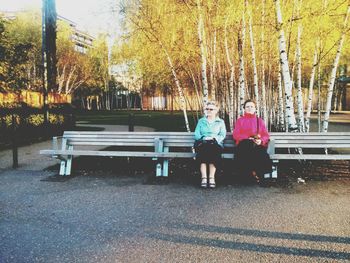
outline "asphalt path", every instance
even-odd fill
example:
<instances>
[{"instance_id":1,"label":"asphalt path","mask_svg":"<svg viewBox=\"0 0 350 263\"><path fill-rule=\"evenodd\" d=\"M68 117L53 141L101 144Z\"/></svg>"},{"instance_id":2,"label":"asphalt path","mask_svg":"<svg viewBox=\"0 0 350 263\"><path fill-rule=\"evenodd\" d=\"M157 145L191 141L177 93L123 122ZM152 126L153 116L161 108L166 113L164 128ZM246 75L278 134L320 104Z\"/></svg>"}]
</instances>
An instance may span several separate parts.
<instances>
[{"instance_id":1,"label":"asphalt path","mask_svg":"<svg viewBox=\"0 0 350 263\"><path fill-rule=\"evenodd\" d=\"M71 177L66 180L52 180L54 173L45 171L0 170L0 262L7 262L350 262L350 180L310 181L305 184L294 184L288 187L260 187L256 185L222 185L213 190L204 190L194 185L171 181L167 184L146 184L144 175L126 176L118 176L98 174Z\"/></svg>"}]
</instances>

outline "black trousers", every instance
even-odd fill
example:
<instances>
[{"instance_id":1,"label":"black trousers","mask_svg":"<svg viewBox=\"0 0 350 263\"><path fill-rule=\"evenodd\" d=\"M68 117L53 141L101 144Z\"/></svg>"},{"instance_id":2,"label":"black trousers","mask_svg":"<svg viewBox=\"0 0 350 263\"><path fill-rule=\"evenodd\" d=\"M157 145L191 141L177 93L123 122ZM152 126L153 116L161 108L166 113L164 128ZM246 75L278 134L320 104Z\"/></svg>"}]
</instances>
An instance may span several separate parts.
<instances>
[{"instance_id":1,"label":"black trousers","mask_svg":"<svg viewBox=\"0 0 350 263\"><path fill-rule=\"evenodd\" d=\"M270 158L266 147L260 145L256 145L252 140L247 139L240 142L236 148L234 160L234 166L238 173L245 176L250 174L254 170L260 178L262 176L266 173L272 173L272 161Z\"/></svg>"},{"instance_id":2,"label":"black trousers","mask_svg":"<svg viewBox=\"0 0 350 263\"><path fill-rule=\"evenodd\" d=\"M203 163L207 163L207 164L211 163L215 165L215 168L219 166L221 162L221 154L223 150L221 146L216 143L204 143L197 147L195 148L196 152L196 160L199 164Z\"/></svg>"}]
</instances>

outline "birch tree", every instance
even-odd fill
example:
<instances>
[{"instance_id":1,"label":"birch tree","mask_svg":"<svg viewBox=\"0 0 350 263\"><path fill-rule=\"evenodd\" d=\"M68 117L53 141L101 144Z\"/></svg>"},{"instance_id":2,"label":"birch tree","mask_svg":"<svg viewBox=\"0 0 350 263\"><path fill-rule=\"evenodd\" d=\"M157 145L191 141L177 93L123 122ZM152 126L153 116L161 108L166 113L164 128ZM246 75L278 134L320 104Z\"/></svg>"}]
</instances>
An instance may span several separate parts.
<instances>
[{"instance_id":1,"label":"birch tree","mask_svg":"<svg viewBox=\"0 0 350 263\"><path fill-rule=\"evenodd\" d=\"M277 29L279 33L279 46L280 60L284 84L285 94L285 103L287 120L286 126L287 130L293 130L297 128L296 119L295 119L293 102L292 99L292 84L290 76L288 61L286 47L285 37L283 27L282 12L281 14L280 1L278 0L274 0L275 4L277 21Z\"/></svg>"},{"instance_id":2,"label":"birch tree","mask_svg":"<svg viewBox=\"0 0 350 263\"><path fill-rule=\"evenodd\" d=\"M328 85L327 99L322 130L322 132L327 132L328 130L329 119L330 115L332 98L334 86L336 75L338 65L345 36L347 30L348 20L350 12L350 3L347 8L347 10L344 22L343 29L340 39L338 43L338 46L335 58L333 63L330 77Z\"/></svg>"},{"instance_id":3,"label":"birch tree","mask_svg":"<svg viewBox=\"0 0 350 263\"><path fill-rule=\"evenodd\" d=\"M240 106L239 114L243 116L244 110L245 93L246 87L245 80L244 59L244 52L245 32L245 19L244 12L242 17L241 24L241 29L238 33L238 44L239 64L239 108Z\"/></svg>"},{"instance_id":4,"label":"birch tree","mask_svg":"<svg viewBox=\"0 0 350 263\"><path fill-rule=\"evenodd\" d=\"M283 98L282 80L282 76L280 67L279 65L278 74L278 124L279 130L284 130L284 121L285 117L284 115Z\"/></svg>"},{"instance_id":5,"label":"birch tree","mask_svg":"<svg viewBox=\"0 0 350 263\"><path fill-rule=\"evenodd\" d=\"M184 0L180 1L166 0L128 0L127 3L139 3L127 11L136 15L130 16L140 22L140 27L131 27L124 39L126 44L132 51L131 59L135 60L144 80L144 90L152 89L148 83L154 83L157 92L149 92L150 96L154 96L166 82L174 90L178 90L174 77L175 73L185 95L190 94L195 97L187 100L195 110L194 101L197 91L200 98L207 100L213 93L223 105L222 109L229 113L230 125L241 110L241 105L245 99L255 93L257 85L260 107L259 112L267 122L272 115L275 122L278 118L272 110L273 104L277 112L278 92L278 69L274 62L279 58L282 72L283 106L287 117L285 121L287 130L297 127L297 121L294 115L291 71L288 66L288 57L283 29L282 8L285 20L290 26L288 30L291 55L297 50L297 29L295 21L302 21L303 37L299 44L303 55L302 68L298 68L298 63L294 63L296 80L295 87L301 87L299 80L309 79L312 72L312 62L316 39L322 39L322 55L317 57L325 65L332 64L331 52L337 48L332 47L340 35L342 29L337 25L345 20L339 16L347 3L331 0L324 11L319 1L304 1L301 14L297 15L295 1L283 1L283 6L279 7L280 1L250 0L245 17L249 19L247 25L250 41L254 46L255 53L250 47L245 49L245 26L242 17L245 1ZM146 37L142 30L154 32L163 45L169 56L168 58L158 41L152 36ZM255 77L253 63L254 52L256 67L259 63L258 86ZM343 54L350 56L350 44L344 43ZM322 75L329 74L330 68L324 67ZM259 45L254 37L259 36ZM260 25L252 23L256 21L261 21ZM269 104L269 115L265 103ZM172 101L178 101L178 94ZM279 46L273 45L278 41ZM278 30L274 30L276 23ZM278 22L274 21L276 15ZM172 71L169 58L173 67ZM308 56L303 54L313 54Z\"/></svg>"},{"instance_id":6,"label":"birch tree","mask_svg":"<svg viewBox=\"0 0 350 263\"><path fill-rule=\"evenodd\" d=\"M212 51L212 55L211 64L212 64L210 72L211 86L211 98L214 100L216 100L216 88L217 90L216 83L216 77L217 71L216 73L217 53L217 32L215 28L213 39Z\"/></svg>"},{"instance_id":7,"label":"birch tree","mask_svg":"<svg viewBox=\"0 0 350 263\"><path fill-rule=\"evenodd\" d=\"M203 106L204 104L205 106L208 101L208 91L207 70L207 57L205 47L205 38L204 25L202 12L201 7L201 1L197 0L198 12L198 36L200 48L201 58L201 69L202 79L203 99Z\"/></svg>"},{"instance_id":8,"label":"birch tree","mask_svg":"<svg viewBox=\"0 0 350 263\"><path fill-rule=\"evenodd\" d=\"M148 17L149 13L143 9L143 5L139 10L140 14L136 14L134 20L134 17L129 17L129 19L132 23L139 30L141 30L150 41L155 41L159 46L163 52L166 58L172 74L174 79L175 85L176 85L179 97L181 109L182 109L184 117L186 130L190 133L190 129L187 114L186 106L186 102L181 84L175 69L173 61L170 55L168 50L162 40L160 32L157 30L157 26L164 29L164 25L155 24L160 22L159 20L153 21L151 17ZM145 18L149 18L145 22L147 24L141 24ZM141 18L142 16L142 20L136 20ZM159 10L162 12L165 10Z\"/></svg>"},{"instance_id":9,"label":"birch tree","mask_svg":"<svg viewBox=\"0 0 350 263\"><path fill-rule=\"evenodd\" d=\"M262 98L261 102L262 116L265 122L266 127L267 125L268 118L267 114L266 99L266 92L265 81L266 83L265 76L265 60L266 56L265 56L264 52L262 52L261 65L261 92ZM266 0L262 0L262 13L261 22L262 26L261 33L261 40L262 50L264 50L265 44L265 37L264 33L265 27L265 12Z\"/></svg>"},{"instance_id":10,"label":"birch tree","mask_svg":"<svg viewBox=\"0 0 350 263\"><path fill-rule=\"evenodd\" d=\"M245 2L245 4L247 9L249 18L249 32L251 51L252 60L253 72L253 79L254 95L256 103L256 108L258 117L260 114L260 100L259 95L258 80L258 76L256 58L255 51L254 40L252 24L252 16L251 12L253 12L249 9L249 5L247 0Z\"/></svg>"},{"instance_id":11,"label":"birch tree","mask_svg":"<svg viewBox=\"0 0 350 263\"><path fill-rule=\"evenodd\" d=\"M307 104L307 109L305 125L306 132L309 132L310 130L310 119L312 107L313 95L314 82L317 64L318 62L318 51L319 41L317 41L314 53L312 68L309 85L308 97Z\"/></svg>"},{"instance_id":12,"label":"birch tree","mask_svg":"<svg viewBox=\"0 0 350 263\"><path fill-rule=\"evenodd\" d=\"M304 127L304 109L303 102L302 83L302 75L301 56L301 47L300 43L301 39L301 33L302 29L300 23L298 27L297 47L297 87L298 91L297 92L298 112L298 124L299 132L304 132L305 128Z\"/></svg>"},{"instance_id":13,"label":"birch tree","mask_svg":"<svg viewBox=\"0 0 350 263\"><path fill-rule=\"evenodd\" d=\"M232 58L231 60L230 51L228 46L227 31L227 24L228 20L228 16L225 21L224 33L225 37L225 44L226 58L230 68L229 90L229 114L230 130L233 131L233 126L235 118L234 96L235 68L234 64Z\"/></svg>"}]
</instances>

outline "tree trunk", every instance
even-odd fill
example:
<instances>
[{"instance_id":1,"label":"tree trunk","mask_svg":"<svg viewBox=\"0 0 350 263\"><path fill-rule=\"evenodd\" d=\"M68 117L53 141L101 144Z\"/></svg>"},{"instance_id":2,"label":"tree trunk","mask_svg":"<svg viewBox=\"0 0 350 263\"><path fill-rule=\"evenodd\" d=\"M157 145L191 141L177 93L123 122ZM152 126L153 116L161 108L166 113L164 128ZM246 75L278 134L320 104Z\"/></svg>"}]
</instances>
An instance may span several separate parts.
<instances>
[{"instance_id":1,"label":"tree trunk","mask_svg":"<svg viewBox=\"0 0 350 263\"><path fill-rule=\"evenodd\" d=\"M278 78L278 129L281 131L285 130L284 129L284 121L285 117L284 113L283 100L282 81L282 76L280 67L279 65Z\"/></svg>"},{"instance_id":2,"label":"tree trunk","mask_svg":"<svg viewBox=\"0 0 350 263\"><path fill-rule=\"evenodd\" d=\"M201 63L202 84L203 92L203 106L204 104L205 106L208 101L208 91L207 70L207 65L205 45L205 44L204 23L201 9L201 5L200 0L197 0L197 4L199 12L198 25L198 35L200 48L201 58Z\"/></svg>"},{"instance_id":3,"label":"tree trunk","mask_svg":"<svg viewBox=\"0 0 350 263\"><path fill-rule=\"evenodd\" d=\"M75 65L71 71L70 71L66 82L65 89L65 94L67 94L69 89L70 89L71 80L76 69L76 67Z\"/></svg>"},{"instance_id":4,"label":"tree trunk","mask_svg":"<svg viewBox=\"0 0 350 263\"><path fill-rule=\"evenodd\" d=\"M196 82L195 77L191 69L190 68L190 73L192 81L194 85L196 96L198 108L196 108L201 110L202 109L201 105L202 107L201 99L199 95L198 87ZM196 111L197 113L197 119L199 118L198 114L198 110Z\"/></svg>"},{"instance_id":5,"label":"tree trunk","mask_svg":"<svg viewBox=\"0 0 350 263\"><path fill-rule=\"evenodd\" d=\"M62 90L64 85L65 73L66 69L66 65L64 65L62 71L62 72L60 75L58 70L58 93L62 93Z\"/></svg>"},{"instance_id":6,"label":"tree trunk","mask_svg":"<svg viewBox=\"0 0 350 263\"><path fill-rule=\"evenodd\" d=\"M298 27L297 47L297 86L298 92L297 92L298 112L298 124L299 132L303 132L305 131L304 118L304 112L303 99L301 77L302 79L301 72L301 67L302 69L301 62L301 47L300 43L301 37L301 31L302 29L300 23Z\"/></svg>"},{"instance_id":7,"label":"tree trunk","mask_svg":"<svg viewBox=\"0 0 350 263\"><path fill-rule=\"evenodd\" d=\"M235 114L234 99L235 101L234 93L234 89L235 83L234 85L235 79L234 81L235 75L235 68L233 63L230 57L230 53L228 45L227 34L227 23L228 17L225 22L224 32L225 40L224 42L225 46L226 55L228 64L229 64L230 70L229 89L229 106L228 104L229 110L228 109L229 115L229 119L230 131L233 131L234 124L235 118Z\"/></svg>"},{"instance_id":8,"label":"tree trunk","mask_svg":"<svg viewBox=\"0 0 350 263\"><path fill-rule=\"evenodd\" d=\"M262 116L261 116L264 120L266 126L267 126L268 118L267 108L266 103L266 88L265 69L265 56L264 52L262 52L261 59L261 93L262 97L261 102L261 107L260 105L261 110L260 112ZM265 40L264 40L265 20L265 8L266 0L262 0L262 20L261 24L262 24L261 36L261 40L262 50L264 50L265 44L264 46Z\"/></svg>"},{"instance_id":9,"label":"tree trunk","mask_svg":"<svg viewBox=\"0 0 350 263\"><path fill-rule=\"evenodd\" d=\"M308 100L306 117L305 126L306 132L309 132L310 130L310 119L312 107L313 95L313 89L315 76L317 64L318 56L317 56L319 41L317 41L315 50L314 55L313 63L312 68L310 79L308 96Z\"/></svg>"},{"instance_id":10,"label":"tree trunk","mask_svg":"<svg viewBox=\"0 0 350 263\"><path fill-rule=\"evenodd\" d=\"M211 75L211 98L214 100L218 99L216 97L217 90L216 83L217 83L216 78L216 53L217 45L216 47L217 39L217 33L215 29L213 43L212 61L212 67L210 73L211 71L210 77Z\"/></svg>"},{"instance_id":11,"label":"tree trunk","mask_svg":"<svg viewBox=\"0 0 350 263\"><path fill-rule=\"evenodd\" d=\"M328 90L327 97L325 112L324 117L322 132L326 132L328 131L328 127L331 108L331 104L333 92L337 69L340 57L343 44L345 37L349 15L350 13L350 5L348 5L346 16L344 21L343 32L339 41L339 43L337 51L332 68L328 86Z\"/></svg>"},{"instance_id":12,"label":"tree trunk","mask_svg":"<svg viewBox=\"0 0 350 263\"><path fill-rule=\"evenodd\" d=\"M181 86L171 59L167 51L161 42L159 42L160 45L165 53L170 67L177 87L180 99L180 102L181 108L183 112L185 121L185 125L187 132L190 132L190 129L187 114L186 107L186 103L182 88Z\"/></svg>"},{"instance_id":13,"label":"tree trunk","mask_svg":"<svg viewBox=\"0 0 350 263\"><path fill-rule=\"evenodd\" d=\"M282 19L282 15L280 7L280 0L273 0L275 1L277 21L277 28L279 32L279 43L280 61L281 65L284 84L285 92L285 103L287 120L286 127L287 131L291 129L296 129L297 127L294 111L294 108L292 98L292 85L290 75L287 55L286 50L285 35L282 26L283 24Z\"/></svg>"},{"instance_id":14,"label":"tree trunk","mask_svg":"<svg viewBox=\"0 0 350 263\"><path fill-rule=\"evenodd\" d=\"M254 97L256 104L257 115L259 116L260 114L260 101L259 97L258 80L258 76L256 60L255 52L254 39L252 25L252 15L250 10L248 10L249 18L249 31L251 50L252 59L253 69L253 79L254 93ZM246 0L245 2L248 9L248 1Z\"/></svg>"},{"instance_id":15,"label":"tree trunk","mask_svg":"<svg viewBox=\"0 0 350 263\"><path fill-rule=\"evenodd\" d=\"M322 84L321 77L321 62L319 59L318 68L318 101L317 105L318 113L318 131L321 132L321 82Z\"/></svg>"},{"instance_id":16,"label":"tree trunk","mask_svg":"<svg viewBox=\"0 0 350 263\"><path fill-rule=\"evenodd\" d=\"M239 32L238 33L238 44L239 64L239 114L243 116L244 111L243 106L244 108L245 94L245 80L244 61L244 56L243 51L244 47L245 35L245 21L244 14L243 14L241 31Z\"/></svg>"}]
</instances>

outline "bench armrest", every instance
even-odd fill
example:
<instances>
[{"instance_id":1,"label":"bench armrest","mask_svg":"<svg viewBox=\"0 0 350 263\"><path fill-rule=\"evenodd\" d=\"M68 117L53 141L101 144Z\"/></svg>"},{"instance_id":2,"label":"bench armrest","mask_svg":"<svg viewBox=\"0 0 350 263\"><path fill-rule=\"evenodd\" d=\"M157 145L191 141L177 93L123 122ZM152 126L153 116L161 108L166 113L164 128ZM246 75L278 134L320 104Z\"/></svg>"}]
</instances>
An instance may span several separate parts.
<instances>
[{"instance_id":1,"label":"bench armrest","mask_svg":"<svg viewBox=\"0 0 350 263\"><path fill-rule=\"evenodd\" d=\"M52 138L52 148L53 150L57 150L58 148L58 142L62 140L63 136L55 136L53 137Z\"/></svg>"},{"instance_id":2,"label":"bench armrest","mask_svg":"<svg viewBox=\"0 0 350 263\"><path fill-rule=\"evenodd\" d=\"M268 144L267 152L269 155L274 154L275 154L275 141L274 139L270 139L269 143Z\"/></svg>"},{"instance_id":3,"label":"bench armrest","mask_svg":"<svg viewBox=\"0 0 350 263\"><path fill-rule=\"evenodd\" d=\"M61 142L63 137L61 136L54 136L52 139L52 149L54 150L58 150L58 141L61 140ZM58 155L52 155L53 158L58 158Z\"/></svg>"}]
</instances>

